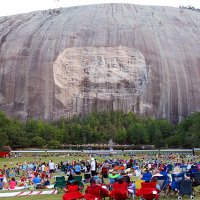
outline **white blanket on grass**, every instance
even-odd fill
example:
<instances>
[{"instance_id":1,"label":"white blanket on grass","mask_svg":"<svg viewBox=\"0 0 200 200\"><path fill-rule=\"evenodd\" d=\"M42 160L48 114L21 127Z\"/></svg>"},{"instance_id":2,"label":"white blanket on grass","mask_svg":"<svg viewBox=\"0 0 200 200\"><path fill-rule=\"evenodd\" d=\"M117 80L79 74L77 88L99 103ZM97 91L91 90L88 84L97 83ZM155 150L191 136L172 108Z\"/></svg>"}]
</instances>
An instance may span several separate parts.
<instances>
[{"instance_id":1,"label":"white blanket on grass","mask_svg":"<svg viewBox=\"0 0 200 200\"><path fill-rule=\"evenodd\" d=\"M49 195L57 194L57 190L49 190L45 191L32 191L16 192L12 192L0 193L0 197L6 197L21 196L36 195L40 195L44 194L46 195L51 194Z\"/></svg>"},{"instance_id":2,"label":"white blanket on grass","mask_svg":"<svg viewBox=\"0 0 200 200\"><path fill-rule=\"evenodd\" d=\"M17 187L17 186L13 189L2 189L5 190L9 190L13 191L17 190L30 189L29 186L25 186ZM54 185L50 185L45 187L48 189L53 189L54 187ZM35 187L31 186L32 189L35 189L33 188Z\"/></svg>"}]
</instances>

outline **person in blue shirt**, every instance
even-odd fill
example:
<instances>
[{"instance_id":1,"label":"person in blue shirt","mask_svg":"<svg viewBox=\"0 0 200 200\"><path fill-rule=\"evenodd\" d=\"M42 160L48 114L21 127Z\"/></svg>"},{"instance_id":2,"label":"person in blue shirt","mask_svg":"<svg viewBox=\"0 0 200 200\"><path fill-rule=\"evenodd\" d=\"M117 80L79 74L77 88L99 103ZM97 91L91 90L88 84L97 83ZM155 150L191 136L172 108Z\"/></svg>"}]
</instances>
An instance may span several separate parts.
<instances>
[{"instance_id":1,"label":"person in blue shirt","mask_svg":"<svg viewBox=\"0 0 200 200\"><path fill-rule=\"evenodd\" d=\"M152 175L149 171L149 170L146 169L144 173L142 174L142 178L140 178L146 182L150 182L150 181L152 177Z\"/></svg>"},{"instance_id":2,"label":"person in blue shirt","mask_svg":"<svg viewBox=\"0 0 200 200\"><path fill-rule=\"evenodd\" d=\"M41 183L41 179L37 176L39 175L35 175L35 177L33 179L33 184L35 184L36 185Z\"/></svg>"},{"instance_id":3,"label":"person in blue shirt","mask_svg":"<svg viewBox=\"0 0 200 200\"><path fill-rule=\"evenodd\" d=\"M186 176L191 177L193 173L197 173L198 171L198 170L197 166L193 165L191 167L186 174Z\"/></svg>"},{"instance_id":4,"label":"person in blue shirt","mask_svg":"<svg viewBox=\"0 0 200 200\"><path fill-rule=\"evenodd\" d=\"M75 173L78 175L82 174L81 173L81 166L78 162L75 166Z\"/></svg>"}]
</instances>

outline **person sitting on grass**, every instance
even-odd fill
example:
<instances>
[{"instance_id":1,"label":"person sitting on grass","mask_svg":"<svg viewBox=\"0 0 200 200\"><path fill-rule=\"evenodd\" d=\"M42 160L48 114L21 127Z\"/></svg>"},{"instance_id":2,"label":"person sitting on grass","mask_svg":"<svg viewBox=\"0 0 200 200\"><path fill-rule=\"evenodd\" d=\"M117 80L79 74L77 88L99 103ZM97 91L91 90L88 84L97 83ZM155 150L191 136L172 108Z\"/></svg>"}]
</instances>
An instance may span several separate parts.
<instances>
[{"instance_id":1,"label":"person sitting on grass","mask_svg":"<svg viewBox=\"0 0 200 200\"><path fill-rule=\"evenodd\" d=\"M23 182L21 183L26 182L26 177L24 176L22 176L20 180L20 182Z\"/></svg>"},{"instance_id":2,"label":"person sitting on grass","mask_svg":"<svg viewBox=\"0 0 200 200\"><path fill-rule=\"evenodd\" d=\"M15 177L12 177L11 181L9 181L9 189L15 189L15 188L17 185L17 180L16 182Z\"/></svg>"},{"instance_id":3,"label":"person sitting on grass","mask_svg":"<svg viewBox=\"0 0 200 200\"><path fill-rule=\"evenodd\" d=\"M34 185L37 185L41 183L41 179L37 176L39 175L35 175L35 177L34 177L32 182L33 182Z\"/></svg>"},{"instance_id":4,"label":"person sitting on grass","mask_svg":"<svg viewBox=\"0 0 200 200\"><path fill-rule=\"evenodd\" d=\"M50 186L50 181L48 177L48 175L46 175L46 177L43 182L43 185L46 186Z\"/></svg>"},{"instance_id":5,"label":"person sitting on grass","mask_svg":"<svg viewBox=\"0 0 200 200\"><path fill-rule=\"evenodd\" d=\"M24 186L26 181L26 177L25 176L21 176L21 178L18 185L20 186L18 187L20 187Z\"/></svg>"}]
</instances>

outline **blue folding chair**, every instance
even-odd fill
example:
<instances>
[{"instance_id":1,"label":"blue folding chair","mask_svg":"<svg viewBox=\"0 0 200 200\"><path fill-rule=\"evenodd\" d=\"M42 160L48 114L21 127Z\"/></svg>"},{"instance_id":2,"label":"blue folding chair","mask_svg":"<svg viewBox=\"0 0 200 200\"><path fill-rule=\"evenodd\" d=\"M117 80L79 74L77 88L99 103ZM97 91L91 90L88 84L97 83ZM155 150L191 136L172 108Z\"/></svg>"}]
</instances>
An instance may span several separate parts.
<instances>
[{"instance_id":1,"label":"blue folding chair","mask_svg":"<svg viewBox=\"0 0 200 200\"><path fill-rule=\"evenodd\" d=\"M168 181L168 177L166 176L155 176L157 177L157 181L161 189L161 191L165 189L166 189L166 188Z\"/></svg>"},{"instance_id":2,"label":"blue folding chair","mask_svg":"<svg viewBox=\"0 0 200 200\"><path fill-rule=\"evenodd\" d=\"M177 191L181 190L180 189L180 183L183 179L184 181L184 173L181 173L177 174L172 174L172 182L171 186L172 190Z\"/></svg>"},{"instance_id":3,"label":"blue folding chair","mask_svg":"<svg viewBox=\"0 0 200 200\"><path fill-rule=\"evenodd\" d=\"M173 167L173 165L172 164L168 164L167 166L167 170L168 172L172 171Z\"/></svg>"}]
</instances>

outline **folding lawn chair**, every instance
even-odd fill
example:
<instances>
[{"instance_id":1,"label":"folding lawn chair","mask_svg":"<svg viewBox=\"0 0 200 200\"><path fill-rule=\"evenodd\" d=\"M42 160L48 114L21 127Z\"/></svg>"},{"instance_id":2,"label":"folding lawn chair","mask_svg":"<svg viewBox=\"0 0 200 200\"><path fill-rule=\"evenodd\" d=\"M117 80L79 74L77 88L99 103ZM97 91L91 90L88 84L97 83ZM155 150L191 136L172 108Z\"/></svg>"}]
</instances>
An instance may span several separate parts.
<instances>
[{"instance_id":1,"label":"folding lawn chair","mask_svg":"<svg viewBox=\"0 0 200 200\"><path fill-rule=\"evenodd\" d=\"M61 190L66 187L66 185L67 181L66 181L64 176L60 177L56 177L56 181L54 185L54 188L58 190L60 189Z\"/></svg>"},{"instance_id":2,"label":"folding lawn chair","mask_svg":"<svg viewBox=\"0 0 200 200\"><path fill-rule=\"evenodd\" d=\"M183 179L184 181L184 173L180 173L178 174L173 174L171 175L172 177L171 189L176 192L180 190L180 183Z\"/></svg>"},{"instance_id":3,"label":"folding lawn chair","mask_svg":"<svg viewBox=\"0 0 200 200\"><path fill-rule=\"evenodd\" d=\"M123 181L123 182L119 184L120 183L115 183L113 186L113 188L110 193L110 196L112 200L125 200L129 198L128 185L127 183Z\"/></svg>"},{"instance_id":4,"label":"folding lawn chair","mask_svg":"<svg viewBox=\"0 0 200 200\"><path fill-rule=\"evenodd\" d=\"M84 195L80 192L78 190L78 185L75 185L71 184L73 185L68 185L68 192L65 193L62 198L64 200L79 200L83 199Z\"/></svg>"},{"instance_id":5,"label":"folding lawn chair","mask_svg":"<svg viewBox=\"0 0 200 200\"><path fill-rule=\"evenodd\" d=\"M136 195L138 198L139 196L141 200L157 200L159 199L159 195L157 190L156 187L156 182L152 182L146 183L147 182L142 182L141 185L142 185L141 189L140 189L136 191Z\"/></svg>"},{"instance_id":6,"label":"folding lawn chair","mask_svg":"<svg viewBox=\"0 0 200 200\"><path fill-rule=\"evenodd\" d=\"M191 178L192 182L193 192L194 196L197 196L195 195L200 194L200 172L194 172L196 173L191 173Z\"/></svg>"},{"instance_id":7,"label":"folding lawn chair","mask_svg":"<svg viewBox=\"0 0 200 200\"><path fill-rule=\"evenodd\" d=\"M100 191L100 187L97 185L93 186L95 185L91 186L90 185L87 189L87 193L84 195L84 199L89 200L96 199L100 200L101 198Z\"/></svg>"},{"instance_id":8,"label":"folding lawn chair","mask_svg":"<svg viewBox=\"0 0 200 200\"><path fill-rule=\"evenodd\" d=\"M91 174L89 173L85 173L84 176L84 181L85 183L89 183L90 182Z\"/></svg>"},{"instance_id":9,"label":"folding lawn chair","mask_svg":"<svg viewBox=\"0 0 200 200\"><path fill-rule=\"evenodd\" d=\"M166 176L156 176L157 180L157 182L159 185L161 190L159 192L160 195L164 194L162 195L164 196L168 194L167 187L168 182L167 184L168 177Z\"/></svg>"},{"instance_id":10,"label":"folding lawn chair","mask_svg":"<svg viewBox=\"0 0 200 200\"><path fill-rule=\"evenodd\" d=\"M173 165L172 164L168 164L167 166L167 170L168 172L172 171L173 167Z\"/></svg>"},{"instance_id":11,"label":"folding lawn chair","mask_svg":"<svg viewBox=\"0 0 200 200\"><path fill-rule=\"evenodd\" d=\"M191 200L195 199L194 198L192 188L192 181L187 179L182 179L184 180L180 181L180 188L178 194L178 200L182 200L182 196L186 195L190 197Z\"/></svg>"},{"instance_id":12,"label":"folding lawn chair","mask_svg":"<svg viewBox=\"0 0 200 200\"><path fill-rule=\"evenodd\" d=\"M78 182L79 189L82 190L84 187L84 183L82 181L82 176L74 176L73 179L74 182Z\"/></svg>"}]
</instances>

